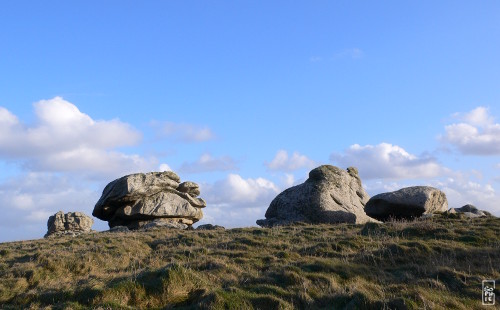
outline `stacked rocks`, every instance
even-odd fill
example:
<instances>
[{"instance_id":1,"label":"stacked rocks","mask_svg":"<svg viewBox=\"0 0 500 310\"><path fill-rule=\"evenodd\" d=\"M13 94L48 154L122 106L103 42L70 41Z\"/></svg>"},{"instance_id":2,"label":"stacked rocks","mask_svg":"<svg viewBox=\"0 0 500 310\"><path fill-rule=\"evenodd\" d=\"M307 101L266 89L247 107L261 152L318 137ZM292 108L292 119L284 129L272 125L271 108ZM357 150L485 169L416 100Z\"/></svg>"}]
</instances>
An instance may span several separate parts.
<instances>
[{"instance_id":1,"label":"stacked rocks","mask_svg":"<svg viewBox=\"0 0 500 310\"><path fill-rule=\"evenodd\" d=\"M65 214L61 210L55 214L49 217L47 224L48 231L44 237L61 236L67 235L76 236L80 234L90 232L92 226L94 222L93 219L83 213L79 212L70 212Z\"/></svg>"},{"instance_id":2,"label":"stacked rocks","mask_svg":"<svg viewBox=\"0 0 500 310\"><path fill-rule=\"evenodd\" d=\"M193 182L185 182L181 183L178 175L171 171L165 172L138 173L122 177L109 183L104 189L101 197L96 204L92 214L99 219L107 221L111 229L116 226L125 226L131 229L158 227L190 228L192 224L200 220L203 216L202 209L207 205L203 199L197 197L200 193L199 186Z\"/></svg>"}]
</instances>

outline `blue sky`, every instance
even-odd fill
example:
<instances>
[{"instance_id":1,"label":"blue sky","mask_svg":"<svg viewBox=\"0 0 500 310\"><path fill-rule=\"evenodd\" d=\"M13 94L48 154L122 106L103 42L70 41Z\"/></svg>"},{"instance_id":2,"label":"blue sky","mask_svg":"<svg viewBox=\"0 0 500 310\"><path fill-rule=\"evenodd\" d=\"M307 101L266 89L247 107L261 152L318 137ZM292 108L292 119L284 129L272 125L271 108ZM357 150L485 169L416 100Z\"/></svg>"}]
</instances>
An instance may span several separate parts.
<instances>
[{"instance_id":1,"label":"blue sky","mask_svg":"<svg viewBox=\"0 0 500 310\"><path fill-rule=\"evenodd\" d=\"M500 4L496 1L387 1L375 3L356 1L103 1L11 1L2 3L0 11L0 193L0 242L40 237L45 233L47 217L59 210L91 212L105 184L127 173L153 171L170 168L183 179L198 182L208 203L203 221L233 227L255 225L255 219L263 218L270 201L285 188L303 182L309 170L320 164L358 167L367 191L372 195L410 185L433 185L445 191L453 208L470 202L500 216ZM103 230L107 224L95 218L94 229Z\"/></svg>"}]
</instances>

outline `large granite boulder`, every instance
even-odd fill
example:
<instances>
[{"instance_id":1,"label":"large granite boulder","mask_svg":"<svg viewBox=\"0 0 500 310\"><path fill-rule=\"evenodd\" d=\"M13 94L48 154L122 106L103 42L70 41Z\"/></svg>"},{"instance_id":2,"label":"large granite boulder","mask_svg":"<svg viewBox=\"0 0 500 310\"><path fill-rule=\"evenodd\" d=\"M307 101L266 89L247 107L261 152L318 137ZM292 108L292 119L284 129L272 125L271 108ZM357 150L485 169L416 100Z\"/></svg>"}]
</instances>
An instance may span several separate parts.
<instances>
[{"instance_id":1,"label":"large granite boulder","mask_svg":"<svg viewBox=\"0 0 500 310\"><path fill-rule=\"evenodd\" d=\"M48 230L45 237L69 235L74 236L84 233L90 232L94 221L92 218L80 212L73 212L65 213L60 211L55 214L49 217L47 224Z\"/></svg>"},{"instance_id":2,"label":"large granite boulder","mask_svg":"<svg viewBox=\"0 0 500 310\"><path fill-rule=\"evenodd\" d=\"M269 227L277 225L285 225L295 222L318 223L352 223L359 224L371 221L378 222L367 216L364 211L364 207L369 198L369 196L363 188L357 169L353 167L348 168L346 171L334 166L328 165L322 165L310 171L308 179L302 184L287 189L278 195L271 203L265 214L266 219L258 220L257 224L264 227Z\"/></svg>"},{"instance_id":3,"label":"large granite boulder","mask_svg":"<svg viewBox=\"0 0 500 310\"><path fill-rule=\"evenodd\" d=\"M202 209L207 205L203 199L197 197L200 193L198 185L192 182L181 183L178 175L171 171L163 172L139 173L126 176L113 181L104 188L101 198L96 204L92 214L99 219L108 221L110 228L117 226L125 226L130 229L157 226L188 228L203 217Z\"/></svg>"},{"instance_id":4,"label":"large granite boulder","mask_svg":"<svg viewBox=\"0 0 500 310\"><path fill-rule=\"evenodd\" d=\"M427 186L415 186L401 189L397 191L379 194L371 198L365 206L365 211L368 216L384 221L391 219L412 219L420 217L423 215L447 211L448 204L446 196L443 192L435 188Z\"/></svg>"}]
</instances>

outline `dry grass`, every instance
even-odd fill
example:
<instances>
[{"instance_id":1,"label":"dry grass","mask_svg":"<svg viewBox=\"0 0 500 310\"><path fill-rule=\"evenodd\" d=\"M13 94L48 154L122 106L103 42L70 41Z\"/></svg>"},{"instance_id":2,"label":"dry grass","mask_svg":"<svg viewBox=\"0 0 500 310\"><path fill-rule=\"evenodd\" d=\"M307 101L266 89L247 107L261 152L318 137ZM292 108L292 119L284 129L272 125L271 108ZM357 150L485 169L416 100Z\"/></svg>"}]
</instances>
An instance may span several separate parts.
<instances>
[{"instance_id":1,"label":"dry grass","mask_svg":"<svg viewBox=\"0 0 500 310\"><path fill-rule=\"evenodd\" d=\"M269 229L249 228L220 231L182 231L162 229L145 232L119 233L97 233L76 237L0 244L0 309L199 309L396 309L481 309L481 280L500 278L500 219L492 218L469 219L442 216L410 222L396 221L384 224L348 225L299 225Z\"/></svg>"}]
</instances>

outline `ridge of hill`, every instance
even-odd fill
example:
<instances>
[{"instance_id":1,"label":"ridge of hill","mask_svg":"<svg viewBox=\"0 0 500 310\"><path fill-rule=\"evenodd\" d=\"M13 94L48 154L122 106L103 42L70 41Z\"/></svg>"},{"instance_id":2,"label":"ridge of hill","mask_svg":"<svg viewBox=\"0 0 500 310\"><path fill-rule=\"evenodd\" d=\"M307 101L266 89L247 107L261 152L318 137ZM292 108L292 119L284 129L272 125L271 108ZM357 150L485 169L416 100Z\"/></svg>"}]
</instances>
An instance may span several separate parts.
<instances>
[{"instance_id":1,"label":"ridge of hill","mask_svg":"<svg viewBox=\"0 0 500 310\"><path fill-rule=\"evenodd\" d=\"M0 309L6 309L297 309L416 309L420 308L441 309L481 309L481 280L500 280L500 218L465 218L460 215L441 214L430 218L411 221L394 221L385 223L313 225L301 224L269 228L241 228L209 231L160 229L122 233L99 232L73 237L62 237L0 244ZM500 296L497 284L497 305Z\"/></svg>"}]
</instances>

